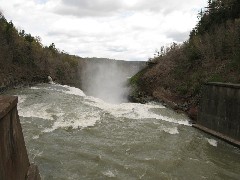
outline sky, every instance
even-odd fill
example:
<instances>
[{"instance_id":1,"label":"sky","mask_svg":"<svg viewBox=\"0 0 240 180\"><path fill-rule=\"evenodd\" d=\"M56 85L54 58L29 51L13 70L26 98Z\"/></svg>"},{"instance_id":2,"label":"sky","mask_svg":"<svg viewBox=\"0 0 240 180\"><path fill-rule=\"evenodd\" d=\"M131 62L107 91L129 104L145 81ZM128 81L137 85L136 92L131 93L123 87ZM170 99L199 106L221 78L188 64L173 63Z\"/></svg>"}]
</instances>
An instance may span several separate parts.
<instances>
[{"instance_id":1,"label":"sky","mask_svg":"<svg viewBox=\"0 0 240 180\"><path fill-rule=\"evenodd\" d=\"M39 36L43 45L48 46L53 42L57 48L70 54L77 55L81 57L101 57L115 59L135 61L145 61L152 57L156 50L173 42L180 43L187 40L190 32L197 22L197 15L201 8L206 7L207 0L128 0L0 0L0 10L8 21L12 20L13 24L20 30L24 30L34 36Z\"/></svg>"}]
</instances>

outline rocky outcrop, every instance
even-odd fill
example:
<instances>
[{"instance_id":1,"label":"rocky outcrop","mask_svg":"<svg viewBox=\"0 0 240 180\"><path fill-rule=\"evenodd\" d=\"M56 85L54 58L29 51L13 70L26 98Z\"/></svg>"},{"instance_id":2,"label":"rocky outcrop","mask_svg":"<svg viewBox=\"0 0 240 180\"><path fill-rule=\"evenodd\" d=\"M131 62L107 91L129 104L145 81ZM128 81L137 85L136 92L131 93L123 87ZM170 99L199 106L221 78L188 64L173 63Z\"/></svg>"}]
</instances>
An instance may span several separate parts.
<instances>
[{"instance_id":1,"label":"rocky outcrop","mask_svg":"<svg viewBox=\"0 0 240 180\"><path fill-rule=\"evenodd\" d=\"M17 110L17 106L18 98L13 96L0 96L0 179L3 180L40 180L40 177L37 166L33 165L30 165L25 144L21 126Z\"/></svg>"},{"instance_id":2,"label":"rocky outcrop","mask_svg":"<svg viewBox=\"0 0 240 180\"><path fill-rule=\"evenodd\" d=\"M177 112L181 113L185 113L193 122L197 120L198 112L198 106L194 104L191 100L191 99L182 98L176 95L170 91L163 88L159 88L151 94L148 94L143 91L139 90L135 90L135 92L133 87L132 90L132 91L129 96L129 100L130 102L145 103L152 101L158 102L171 109Z\"/></svg>"},{"instance_id":3,"label":"rocky outcrop","mask_svg":"<svg viewBox=\"0 0 240 180\"><path fill-rule=\"evenodd\" d=\"M39 83L47 83L48 81L47 74L35 74L30 72L22 73L23 72L18 73L14 71L14 74L2 73L0 73L0 93L9 89L25 86L32 85Z\"/></svg>"}]
</instances>

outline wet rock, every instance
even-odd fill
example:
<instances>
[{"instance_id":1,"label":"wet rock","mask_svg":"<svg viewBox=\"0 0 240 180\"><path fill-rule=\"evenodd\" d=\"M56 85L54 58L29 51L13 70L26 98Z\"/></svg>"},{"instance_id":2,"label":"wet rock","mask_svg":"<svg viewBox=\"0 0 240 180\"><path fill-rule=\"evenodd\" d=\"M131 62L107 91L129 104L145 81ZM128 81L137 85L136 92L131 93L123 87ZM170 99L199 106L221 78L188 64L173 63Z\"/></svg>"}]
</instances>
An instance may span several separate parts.
<instances>
[{"instance_id":1,"label":"wet rock","mask_svg":"<svg viewBox=\"0 0 240 180\"><path fill-rule=\"evenodd\" d=\"M197 106L193 106L195 107L192 107L189 109L187 113L190 118L195 121L197 120L198 111L198 107Z\"/></svg>"}]
</instances>

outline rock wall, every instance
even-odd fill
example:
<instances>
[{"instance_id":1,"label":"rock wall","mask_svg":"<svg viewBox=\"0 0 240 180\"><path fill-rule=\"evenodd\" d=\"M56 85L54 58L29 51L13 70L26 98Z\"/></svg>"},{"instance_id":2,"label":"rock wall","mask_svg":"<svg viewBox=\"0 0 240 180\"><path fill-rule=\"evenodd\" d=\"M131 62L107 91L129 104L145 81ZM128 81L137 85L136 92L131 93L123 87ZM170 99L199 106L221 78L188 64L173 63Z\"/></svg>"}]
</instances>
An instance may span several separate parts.
<instances>
[{"instance_id":1,"label":"rock wall","mask_svg":"<svg viewBox=\"0 0 240 180\"><path fill-rule=\"evenodd\" d=\"M18 98L13 96L0 96L0 180L26 180L24 179L32 180L39 180L40 177L37 166L33 165L34 164L30 165L25 144L21 126L17 110L17 106Z\"/></svg>"},{"instance_id":2,"label":"rock wall","mask_svg":"<svg viewBox=\"0 0 240 180\"><path fill-rule=\"evenodd\" d=\"M197 122L194 126L206 131L223 139L229 142L239 146L240 144L240 84L214 83L208 83L204 85L202 93L202 97L200 103L198 118Z\"/></svg>"}]
</instances>

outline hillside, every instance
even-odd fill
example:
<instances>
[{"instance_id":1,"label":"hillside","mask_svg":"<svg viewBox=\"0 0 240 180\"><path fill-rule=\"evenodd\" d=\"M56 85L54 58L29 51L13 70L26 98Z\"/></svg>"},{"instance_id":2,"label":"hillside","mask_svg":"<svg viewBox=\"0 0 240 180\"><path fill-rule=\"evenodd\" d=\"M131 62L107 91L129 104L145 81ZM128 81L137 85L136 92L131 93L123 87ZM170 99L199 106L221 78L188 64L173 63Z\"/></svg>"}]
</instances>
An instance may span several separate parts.
<instances>
[{"instance_id":1,"label":"hillside","mask_svg":"<svg viewBox=\"0 0 240 180\"><path fill-rule=\"evenodd\" d=\"M11 21L7 21L4 16L0 12L0 92L6 90L6 89L24 85L29 85L48 81L47 76L50 75L55 82L72 86L84 89L82 81L86 82L85 79L90 77L83 76L86 74L86 67L96 67L100 64L104 64L106 66L114 64L123 70L126 75L132 75L138 71L146 63L121 61L103 58L83 58L69 54L56 48L54 42L48 46L44 46L41 42L40 37L34 37L23 30L18 30ZM106 69L109 71L111 67Z\"/></svg>"},{"instance_id":2,"label":"hillside","mask_svg":"<svg viewBox=\"0 0 240 180\"><path fill-rule=\"evenodd\" d=\"M0 14L0 79L0 90L3 90L7 88L22 85L30 84L40 82L46 82L48 75L52 76L54 80L60 83L72 85L79 86L78 78L78 60L81 58L74 56L70 55L57 49L53 42L49 47L41 45L40 37L34 37L27 33L23 30L18 31L12 22L8 22L2 14Z\"/></svg>"},{"instance_id":3,"label":"hillside","mask_svg":"<svg viewBox=\"0 0 240 180\"><path fill-rule=\"evenodd\" d=\"M240 83L240 2L237 0L217 0L215 1L208 1L208 7L199 13L199 21L195 28L191 32L188 40L181 44L174 43L169 47L162 47L154 58L149 59L147 67L135 75L130 81L132 88L131 100L145 102L149 100L154 100L163 102L175 109L187 112L191 118L196 119L198 105L200 97L201 87L204 83L214 81L223 82Z\"/></svg>"}]
</instances>

